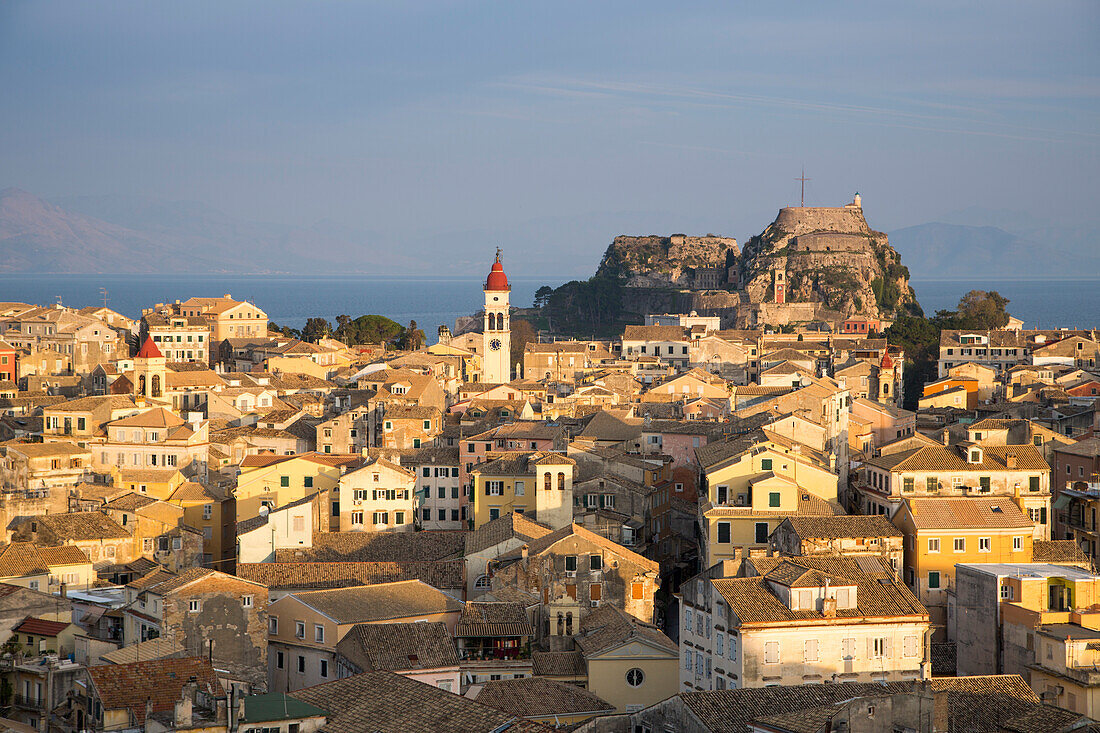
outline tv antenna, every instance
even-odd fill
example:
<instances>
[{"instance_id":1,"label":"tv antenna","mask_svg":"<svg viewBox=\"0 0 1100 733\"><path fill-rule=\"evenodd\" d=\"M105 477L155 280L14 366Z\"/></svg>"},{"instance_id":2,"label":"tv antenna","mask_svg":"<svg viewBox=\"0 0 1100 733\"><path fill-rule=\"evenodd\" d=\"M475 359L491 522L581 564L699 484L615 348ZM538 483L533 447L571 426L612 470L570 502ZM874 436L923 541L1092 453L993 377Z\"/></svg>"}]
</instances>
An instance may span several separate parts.
<instances>
[{"instance_id":1,"label":"tv antenna","mask_svg":"<svg viewBox=\"0 0 1100 733\"><path fill-rule=\"evenodd\" d=\"M103 301L103 306L106 310L108 301L108 290L104 287L100 287L99 291Z\"/></svg>"},{"instance_id":2,"label":"tv antenna","mask_svg":"<svg viewBox=\"0 0 1100 733\"><path fill-rule=\"evenodd\" d=\"M803 166L801 178L793 179L801 182L801 186L800 207L804 208L804 204L805 182L813 179L806 178L804 174L805 172Z\"/></svg>"}]
</instances>

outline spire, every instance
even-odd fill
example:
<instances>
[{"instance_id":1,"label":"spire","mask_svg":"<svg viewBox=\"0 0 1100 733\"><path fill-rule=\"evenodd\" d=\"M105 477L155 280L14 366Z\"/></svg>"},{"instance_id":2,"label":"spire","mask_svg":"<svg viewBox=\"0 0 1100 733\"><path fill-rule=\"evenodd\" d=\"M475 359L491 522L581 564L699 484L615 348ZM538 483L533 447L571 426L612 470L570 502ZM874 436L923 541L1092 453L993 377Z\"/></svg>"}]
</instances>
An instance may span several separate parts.
<instances>
[{"instance_id":1,"label":"spire","mask_svg":"<svg viewBox=\"0 0 1100 733\"><path fill-rule=\"evenodd\" d=\"M486 281L484 290L488 291L510 291L510 287L501 262L501 249L498 247L496 251L496 257Z\"/></svg>"},{"instance_id":2,"label":"spire","mask_svg":"<svg viewBox=\"0 0 1100 733\"><path fill-rule=\"evenodd\" d=\"M136 358L141 358L145 359L154 358L164 358L163 354L151 338L151 336L147 336L136 356Z\"/></svg>"}]
</instances>

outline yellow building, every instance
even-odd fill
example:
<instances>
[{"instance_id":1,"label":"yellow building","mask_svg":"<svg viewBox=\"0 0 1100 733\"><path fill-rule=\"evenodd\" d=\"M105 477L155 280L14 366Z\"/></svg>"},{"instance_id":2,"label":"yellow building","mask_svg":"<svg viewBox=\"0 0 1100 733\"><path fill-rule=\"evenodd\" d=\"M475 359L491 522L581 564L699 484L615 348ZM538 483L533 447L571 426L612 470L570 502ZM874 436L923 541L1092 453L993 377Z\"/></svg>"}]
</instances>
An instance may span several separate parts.
<instances>
[{"instance_id":1,"label":"yellow building","mask_svg":"<svg viewBox=\"0 0 1100 733\"><path fill-rule=\"evenodd\" d=\"M236 558L235 531L236 517L234 500L216 488L185 480L176 487L166 501L183 509L183 524L201 530L203 537L203 565L228 572L225 565Z\"/></svg>"},{"instance_id":2,"label":"yellow building","mask_svg":"<svg viewBox=\"0 0 1100 733\"><path fill-rule=\"evenodd\" d=\"M585 661L589 691L614 706L618 713L635 711L669 698L678 691L679 650L675 643L655 626L641 621L613 605L606 604L582 617L579 633L574 640Z\"/></svg>"},{"instance_id":3,"label":"yellow building","mask_svg":"<svg viewBox=\"0 0 1100 733\"><path fill-rule=\"evenodd\" d=\"M740 548L767 548L769 534L788 516L831 516L844 513L837 503L837 475L827 468L822 457L816 451L767 432L768 440L755 444L746 439L709 445L696 451L704 472L703 496L699 508L706 567L734 557Z\"/></svg>"},{"instance_id":4,"label":"yellow building","mask_svg":"<svg viewBox=\"0 0 1100 733\"><path fill-rule=\"evenodd\" d=\"M1020 564L959 564L956 569L958 592L953 600L954 636L958 646L958 675L998 673L1022 675L1044 702L1091 717L1100 715L1100 646L1100 576L1079 566L1035 562Z\"/></svg>"},{"instance_id":5,"label":"yellow building","mask_svg":"<svg viewBox=\"0 0 1100 733\"><path fill-rule=\"evenodd\" d=\"M521 513L553 529L558 529L572 524L573 513L573 486L575 461L562 454L537 451L520 453L488 454L489 460L470 471L473 482L474 529L511 512Z\"/></svg>"},{"instance_id":6,"label":"yellow building","mask_svg":"<svg viewBox=\"0 0 1100 733\"><path fill-rule=\"evenodd\" d=\"M273 509L314 494L323 493L329 497L330 511L321 511L315 519L315 530L327 532L331 518L339 519L340 513L338 485L342 474L360 465L365 459L359 455L310 453L290 456L260 455L247 457L241 462L237 485L234 491L236 523L259 516L261 506ZM337 521L331 521L334 527L338 526Z\"/></svg>"},{"instance_id":7,"label":"yellow building","mask_svg":"<svg viewBox=\"0 0 1100 733\"><path fill-rule=\"evenodd\" d=\"M148 496L162 501L167 500L173 493L186 479L177 468L138 468L130 469L115 467L111 471L114 485L121 490Z\"/></svg>"},{"instance_id":8,"label":"yellow building","mask_svg":"<svg viewBox=\"0 0 1100 733\"><path fill-rule=\"evenodd\" d=\"M954 588L955 566L960 563L1030 563L1033 556L1033 523L1009 497L938 497L904 500L893 521L905 536L903 580L928 609L938 637L945 633L948 592Z\"/></svg>"}]
</instances>

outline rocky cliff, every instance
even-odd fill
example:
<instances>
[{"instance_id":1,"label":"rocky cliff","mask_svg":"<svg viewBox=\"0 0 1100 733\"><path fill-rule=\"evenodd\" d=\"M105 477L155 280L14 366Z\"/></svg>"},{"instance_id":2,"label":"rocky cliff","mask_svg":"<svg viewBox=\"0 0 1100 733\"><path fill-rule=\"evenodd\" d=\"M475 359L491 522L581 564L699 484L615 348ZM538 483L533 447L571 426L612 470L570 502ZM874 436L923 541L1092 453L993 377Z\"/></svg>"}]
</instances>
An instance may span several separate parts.
<instances>
[{"instance_id":1,"label":"rocky cliff","mask_svg":"<svg viewBox=\"0 0 1100 733\"><path fill-rule=\"evenodd\" d=\"M890 245L886 234L870 229L857 202L843 207L794 207L781 209L774 222L747 243L740 259L740 286L752 303L775 302L775 271L781 271L787 277L787 303L816 302L848 316L889 317L920 309L909 282L909 272L900 262L900 256Z\"/></svg>"},{"instance_id":2,"label":"rocky cliff","mask_svg":"<svg viewBox=\"0 0 1100 733\"><path fill-rule=\"evenodd\" d=\"M691 236L675 234L670 236L617 236L606 250L596 274L597 278L607 277L618 280L628 287L671 287L691 289L719 288L729 281L730 267L736 267L739 253L736 239L716 236Z\"/></svg>"}]
</instances>

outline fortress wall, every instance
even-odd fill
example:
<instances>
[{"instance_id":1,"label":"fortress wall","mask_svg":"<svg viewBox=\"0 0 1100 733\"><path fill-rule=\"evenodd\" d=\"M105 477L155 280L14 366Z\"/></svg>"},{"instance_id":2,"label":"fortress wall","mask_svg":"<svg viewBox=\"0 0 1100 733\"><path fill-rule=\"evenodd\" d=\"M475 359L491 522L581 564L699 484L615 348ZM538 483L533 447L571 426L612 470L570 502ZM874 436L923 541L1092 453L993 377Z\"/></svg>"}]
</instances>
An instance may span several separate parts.
<instances>
[{"instance_id":1,"label":"fortress wall","mask_svg":"<svg viewBox=\"0 0 1100 733\"><path fill-rule=\"evenodd\" d=\"M870 229L865 220L861 208L853 207L788 207L780 210L774 225L788 234L797 235L823 231L852 234L870 234Z\"/></svg>"}]
</instances>

